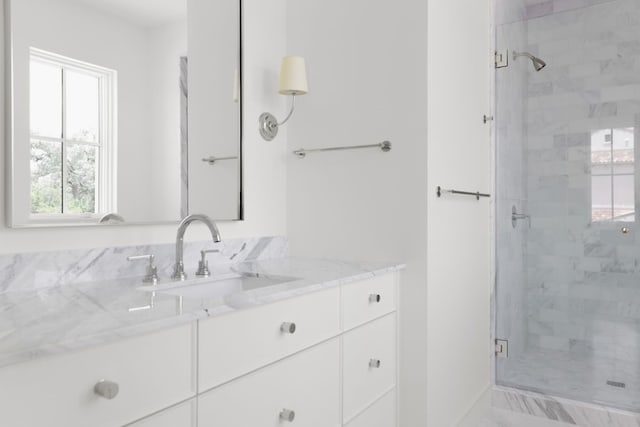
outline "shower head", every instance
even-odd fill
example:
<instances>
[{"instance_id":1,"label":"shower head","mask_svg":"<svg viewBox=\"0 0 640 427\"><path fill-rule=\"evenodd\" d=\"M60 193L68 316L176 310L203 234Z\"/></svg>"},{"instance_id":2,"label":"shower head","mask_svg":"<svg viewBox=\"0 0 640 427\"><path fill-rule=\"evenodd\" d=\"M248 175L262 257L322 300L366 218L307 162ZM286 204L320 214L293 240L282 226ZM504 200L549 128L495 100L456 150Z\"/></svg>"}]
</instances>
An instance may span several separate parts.
<instances>
[{"instance_id":1,"label":"shower head","mask_svg":"<svg viewBox=\"0 0 640 427\"><path fill-rule=\"evenodd\" d=\"M519 57L525 57L529 58L532 62L535 70L538 72L547 66L546 62L539 58L538 58L527 52L515 52L514 50L513 56L514 60L518 58Z\"/></svg>"}]
</instances>

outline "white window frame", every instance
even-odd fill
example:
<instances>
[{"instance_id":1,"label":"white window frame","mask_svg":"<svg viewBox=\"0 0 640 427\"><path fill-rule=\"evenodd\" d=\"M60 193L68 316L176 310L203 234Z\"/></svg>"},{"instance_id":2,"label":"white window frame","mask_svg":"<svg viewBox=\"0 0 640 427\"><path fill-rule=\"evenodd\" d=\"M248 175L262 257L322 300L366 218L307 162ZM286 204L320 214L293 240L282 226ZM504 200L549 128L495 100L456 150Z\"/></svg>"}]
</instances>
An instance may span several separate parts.
<instances>
[{"instance_id":1,"label":"white window frame","mask_svg":"<svg viewBox=\"0 0 640 427\"><path fill-rule=\"evenodd\" d=\"M616 189L614 181L614 178L620 176L628 176L635 177L637 174L635 160L633 163L634 172L618 173L615 172L616 164L614 160L614 131L620 129L626 129L622 127L617 128L606 128L601 130L610 131L611 138L610 142L605 140L604 145L608 146L608 151L611 156L611 162L606 164L609 168L606 173L594 173L593 170L594 166L599 166L591 163L591 177L609 177L611 180L611 185L610 189L611 193L611 204L603 208L609 209L612 217L609 219L595 221L591 217L591 223L596 224L627 223L635 222L636 215L638 214L638 200L635 200L635 189L636 183L634 179L634 210L630 215L634 215L634 221L626 221L615 216L615 199ZM634 153L635 151L635 140L634 142ZM591 208L593 212L593 201Z\"/></svg>"},{"instance_id":2,"label":"white window frame","mask_svg":"<svg viewBox=\"0 0 640 427\"><path fill-rule=\"evenodd\" d=\"M74 213L39 214L31 212L31 192L29 196L29 222L38 223L81 222L85 221L94 222L106 213L117 212L117 116L116 112L117 98L117 71L31 47L30 51L29 62L36 61L58 67L63 70L63 80L67 70L97 77L99 82L99 123L98 142L78 141L66 138L66 120L63 120L62 138L46 137L38 135L32 135L29 129L29 145L33 139L61 143L63 151L62 161L66 163L66 149L68 145L78 144L95 146L97 150L97 157L95 213L78 214ZM67 168L63 167L62 186L63 208L64 210L64 190ZM65 93L63 88L62 117L66 115Z\"/></svg>"}]
</instances>

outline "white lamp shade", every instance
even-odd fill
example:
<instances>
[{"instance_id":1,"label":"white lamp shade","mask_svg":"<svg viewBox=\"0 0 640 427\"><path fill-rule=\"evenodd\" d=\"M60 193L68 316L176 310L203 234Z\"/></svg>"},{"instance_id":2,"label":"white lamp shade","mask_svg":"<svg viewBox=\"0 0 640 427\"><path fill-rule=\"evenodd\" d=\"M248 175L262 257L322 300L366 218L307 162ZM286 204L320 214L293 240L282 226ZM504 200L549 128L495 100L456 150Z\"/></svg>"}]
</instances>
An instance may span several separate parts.
<instances>
[{"instance_id":1,"label":"white lamp shade","mask_svg":"<svg viewBox=\"0 0 640 427\"><path fill-rule=\"evenodd\" d=\"M308 91L308 85L307 80L305 58L298 56L288 56L283 58L280 72L279 93L285 95L305 95Z\"/></svg>"}]
</instances>

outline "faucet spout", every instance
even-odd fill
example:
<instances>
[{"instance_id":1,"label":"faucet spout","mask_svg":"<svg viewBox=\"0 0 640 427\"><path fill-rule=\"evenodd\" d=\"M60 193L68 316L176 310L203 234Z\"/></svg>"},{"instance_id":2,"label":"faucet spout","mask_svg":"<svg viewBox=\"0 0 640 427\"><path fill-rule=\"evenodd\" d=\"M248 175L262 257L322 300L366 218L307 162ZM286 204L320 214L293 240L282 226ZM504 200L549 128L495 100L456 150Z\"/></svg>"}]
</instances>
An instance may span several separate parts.
<instances>
[{"instance_id":1,"label":"faucet spout","mask_svg":"<svg viewBox=\"0 0 640 427\"><path fill-rule=\"evenodd\" d=\"M187 229L190 224L196 221L204 223L208 228L211 234L213 242L217 243L221 241L220 233L216 224L212 219L205 215L201 214L194 214L186 217L182 220L178 227L176 238L176 261L174 270L173 279L184 280L186 279L186 274L184 270L184 236Z\"/></svg>"}]
</instances>

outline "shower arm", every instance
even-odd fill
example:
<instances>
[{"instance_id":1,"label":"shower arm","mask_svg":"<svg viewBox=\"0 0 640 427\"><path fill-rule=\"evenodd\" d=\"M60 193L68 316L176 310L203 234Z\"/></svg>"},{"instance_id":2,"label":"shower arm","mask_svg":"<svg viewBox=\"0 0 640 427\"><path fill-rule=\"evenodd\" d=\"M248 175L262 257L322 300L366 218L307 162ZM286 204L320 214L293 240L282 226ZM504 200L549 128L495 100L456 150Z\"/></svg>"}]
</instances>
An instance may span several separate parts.
<instances>
[{"instance_id":1,"label":"shower arm","mask_svg":"<svg viewBox=\"0 0 640 427\"><path fill-rule=\"evenodd\" d=\"M513 58L514 60L518 58L519 57L526 57L530 59L530 60L534 60L537 58L532 55L532 54L525 52L520 52L514 51L513 54Z\"/></svg>"}]
</instances>

